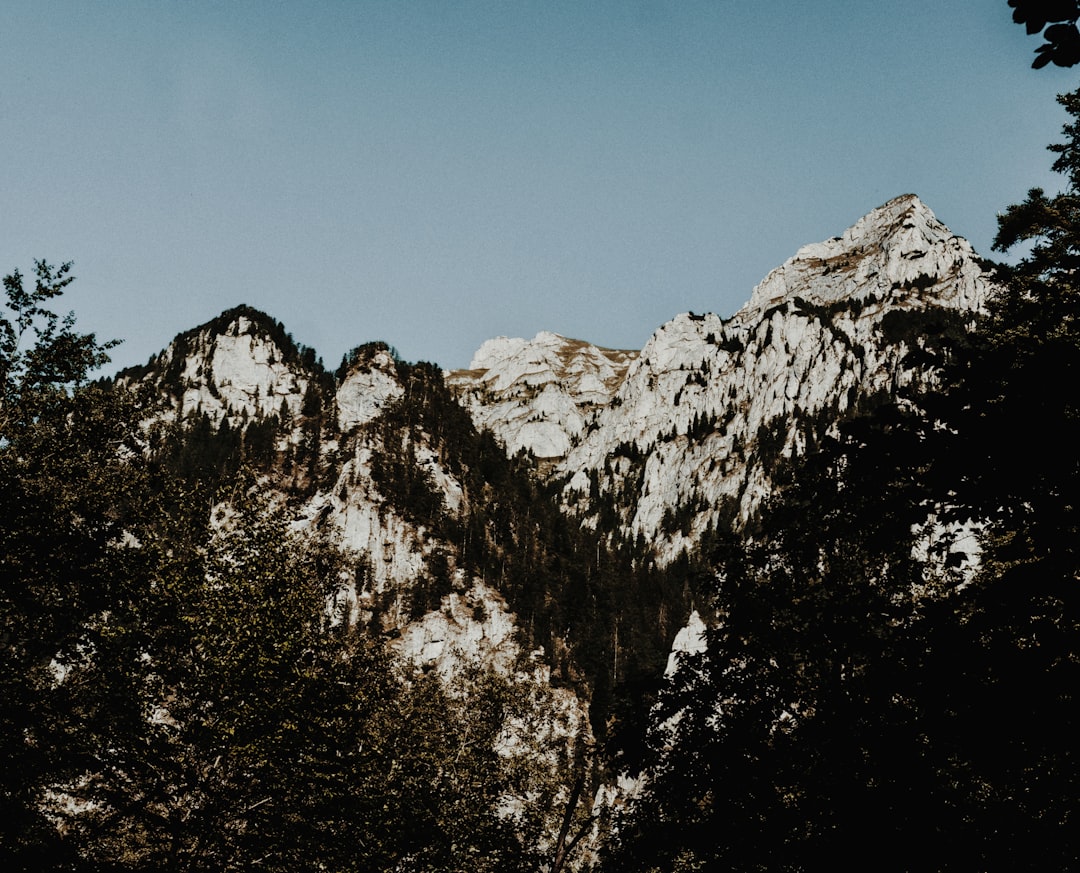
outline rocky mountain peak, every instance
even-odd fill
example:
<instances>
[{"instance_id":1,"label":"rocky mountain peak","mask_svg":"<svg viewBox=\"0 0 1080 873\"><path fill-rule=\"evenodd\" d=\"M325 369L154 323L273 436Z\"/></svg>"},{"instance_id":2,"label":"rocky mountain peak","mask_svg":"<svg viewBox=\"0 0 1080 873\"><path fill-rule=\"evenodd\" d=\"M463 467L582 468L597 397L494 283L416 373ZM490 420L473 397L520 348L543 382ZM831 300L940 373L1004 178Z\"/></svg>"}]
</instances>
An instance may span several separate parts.
<instances>
[{"instance_id":1,"label":"rocky mountain peak","mask_svg":"<svg viewBox=\"0 0 1080 873\"><path fill-rule=\"evenodd\" d=\"M659 328L629 369L611 403L597 410L582 436L555 471L566 482L566 506L592 525L613 504L620 534L652 542L661 561L673 560L682 549L692 549L713 526L751 517L770 490L772 473L786 458L803 451L863 399L894 392L927 374L913 372L905 363L905 349L921 340L929 313L976 313L994 287L970 245L947 229L915 195L903 195L870 212L837 238L804 247L756 286L750 300L732 319L686 313Z\"/></svg>"},{"instance_id":2,"label":"rocky mountain peak","mask_svg":"<svg viewBox=\"0 0 1080 873\"><path fill-rule=\"evenodd\" d=\"M571 339L549 331L541 331L531 339L499 337L486 341L474 355L467 372L474 373L493 391L505 391L514 386L541 385L560 381L586 393L596 393L606 400L618 386L628 365L636 356L636 352L601 348L581 340Z\"/></svg>"},{"instance_id":3,"label":"rocky mountain peak","mask_svg":"<svg viewBox=\"0 0 1080 873\"><path fill-rule=\"evenodd\" d=\"M767 310L799 295L813 304L830 305L846 300L864 302L898 300L915 292L923 301L977 310L983 303L980 281L983 271L969 242L951 232L915 194L904 194L871 211L836 238L801 247L791 259L769 273L753 291L749 302L734 318L745 325L754 322Z\"/></svg>"},{"instance_id":4,"label":"rocky mountain peak","mask_svg":"<svg viewBox=\"0 0 1080 873\"><path fill-rule=\"evenodd\" d=\"M396 361L389 346L377 341L355 349L338 373L339 383L336 395L337 421L340 431L346 432L357 426L374 420L389 403L403 395L404 389L398 374Z\"/></svg>"},{"instance_id":5,"label":"rocky mountain peak","mask_svg":"<svg viewBox=\"0 0 1080 873\"><path fill-rule=\"evenodd\" d=\"M305 392L316 370L314 352L297 345L281 324L265 313L244 304L227 310L208 322L179 335L146 365L124 371L117 378L122 381L150 380L167 396L173 398L176 415L182 418L203 413L216 423L269 417L286 408L293 417L299 414Z\"/></svg>"},{"instance_id":6,"label":"rocky mountain peak","mask_svg":"<svg viewBox=\"0 0 1080 873\"><path fill-rule=\"evenodd\" d=\"M485 342L474 355L469 369L448 374L448 381L471 413L477 425L491 429L512 454L524 448L540 459L564 457L582 433L592 410L608 404L621 384L630 365L637 356L637 352L608 349L543 330L532 339L500 337Z\"/></svg>"}]
</instances>

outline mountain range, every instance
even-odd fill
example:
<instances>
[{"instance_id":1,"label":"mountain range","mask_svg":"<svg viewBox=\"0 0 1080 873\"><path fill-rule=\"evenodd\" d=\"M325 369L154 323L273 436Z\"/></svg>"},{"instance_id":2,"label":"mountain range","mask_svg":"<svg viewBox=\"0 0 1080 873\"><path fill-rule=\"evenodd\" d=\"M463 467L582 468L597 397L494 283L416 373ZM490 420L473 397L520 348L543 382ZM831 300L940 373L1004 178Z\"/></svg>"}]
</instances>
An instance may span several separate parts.
<instances>
[{"instance_id":1,"label":"mountain range","mask_svg":"<svg viewBox=\"0 0 1080 873\"><path fill-rule=\"evenodd\" d=\"M998 856L1066 859L1072 845L1075 654L1075 411L1066 377L1079 368L1069 274L1024 260L1014 267L985 261L910 193L870 211L838 237L802 247L758 284L734 315L682 312L658 328L642 349L612 349L549 332L484 341L465 370L406 360L381 339L354 346L332 370L271 315L241 303L177 336L143 365L88 383L109 349L46 308L71 277L39 261L32 291L17 272L5 278L3 436L5 612L2 729L9 778L0 798L19 869L327 869L412 871L810 869L847 856L852 833L897 848L890 869L989 869Z\"/></svg>"},{"instance_id":2,"label":"mountain range","mask_svg":"<svg viewBox=\"0 0 1080 873\"><path fill-rule=\"evenodd\" d=\"M696 603L687 573L719 530L748 530L780 467L817 445L853 409L866 408L933 374L911 366L906 354L946 319L967 319L981 311L994 286L989 271L965 240L949 231L915 195L903 195L870 212L838 237L803 247L756 286L745 306L729 318L684 312L660 327L641 350L612 350L542 331L531 339L499 337L483 343L466 371L402 362L385 342L358 346L332 374L268 315L241 305L177 337L146 365L119 373L120 384L149 384L167 403L160 420L176 428L178 452L206 474L253 463L262 488L290 507L296 529L329 535L352 556L358 570L335 601L347 622L375 623L407 660L448 670L476 656L507 669L527 656L569 681L584 714L600 685L620 686L635 676L660 676L673 640ZM604 616L582 617L580 587L591 587L588 598L607 603ZM634 575L635 583L600 578L606 561L609 573ZM572 530L573 548L552 544ZM546 556L522 568L523 553Z\"/></svg>"}]
</instances>

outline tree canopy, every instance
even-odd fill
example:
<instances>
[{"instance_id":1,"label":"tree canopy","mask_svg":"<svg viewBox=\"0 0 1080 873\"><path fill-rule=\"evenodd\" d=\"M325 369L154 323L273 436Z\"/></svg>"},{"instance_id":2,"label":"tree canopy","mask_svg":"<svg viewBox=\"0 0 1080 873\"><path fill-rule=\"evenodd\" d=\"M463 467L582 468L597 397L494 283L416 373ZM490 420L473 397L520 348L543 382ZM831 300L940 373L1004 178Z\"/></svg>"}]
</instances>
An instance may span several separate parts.
<instances>
[{"instance_id":1,"label":"tree canopy","mask_svg":"<svg viewBox=\"0 0 1080 873\"><path fill-rule=\"evenodd\" d=\"M1046 41L1035 50L1036 57L1032 64L1032 68L1039 69L1051 63L1064 67L1070 67L1080 63L1080 32L1077 28L1077 20L1080 16L1080 5L1074 0L1009 0L1008 5L1013 8L1013 22L1024 24L1029 35L1042 34Z\"/></svg>"}]
</instances>

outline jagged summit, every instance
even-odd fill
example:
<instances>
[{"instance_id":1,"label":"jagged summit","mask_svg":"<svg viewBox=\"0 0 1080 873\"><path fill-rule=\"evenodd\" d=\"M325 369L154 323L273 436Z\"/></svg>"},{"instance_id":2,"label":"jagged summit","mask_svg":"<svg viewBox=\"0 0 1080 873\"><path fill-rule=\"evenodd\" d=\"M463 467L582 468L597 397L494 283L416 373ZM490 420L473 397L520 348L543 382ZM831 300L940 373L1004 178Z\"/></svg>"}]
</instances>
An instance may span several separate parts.
<instances>
[{"instance_id":1,"label":"jagged summit","mask_svg":"<svg viewBox=\"0 0 1080 873\"><path fill-rule=\"evenodd\" d=\"M737 322L747 324L761 317L764 311L798 294L814 304L829 305L844 300L876 302L934 288L942 304L976 309L982 305L978 281L983 271L969 242L951 232L915 194L904 194L871 211L844 232L841 236L801 247L792 258L774 270L754 289L749 303L734 316Z\"/></svg>"},{"instance_id":2,"label":"jagged summit","mask_svg":"<svg viewBox=\"0 0 1080 873\"><path fill-rule=\"evenodd\" d=\"M234 335L243 334L261 334L274 340L284 347L300 348L286 331L283 324L267 313L249 305L241 303L224 311L207 322L188 331L183 335L191 335L203 332Z\"/></svg>"},{"instance_id":3,"label":"jagged summit","mask_svg":"<svg viewBox=\"0 0 1080 873\"><path fill-rule=\"evenodd\" d=\"M564 456L582 432L591 409L608 404L625 377L628 368L638 354L633 351L607 349L543 330L532 339L500 337L486 341L476 352L468 370L450 373L448 379L472 414L477 426L491 428L511 453L526 449L539 458L556 458Z\"/></svg>"},{"instance_id":4,"label":"jagged summit","mask_svg":"<svg viewBox=\"0 0 1080 873\"><path fill-rule=\"evenodd\" d=\"M596 499L617 501L621 533L654 542L662 558L670 560L683 548L691 548L730 511L747 520L771 490L771 472L786 456L803 451L864 398L891 393L921 376L905 364L905 349L921 341L928 314L979 312L994 286L968 241L951 233L917 197L905 194L868 213L837 238L804 247L756 286L748 304L726 322L715 315L679 315L656 331L629 370L610 404L598 410L555 473L567 480L566 502L587 519L594 517Z\"/></svg>"},{"instance_id":5,"label":"jagged summit","mask_svg":"<svg viewBox=\"0 0 1080 873\"><path fill-rule=\"evenodd\" d=\"M263 311L242 303L225 310L202 324L182 332L173 339L169 346L188 345L199 336L237 336L246 335L257 336L270 341L278 347L282 353L297 362L307 349L294 340L282 323ZM161 360L168 352L168 348L150 357L148 364L127 368L117 375L122 378L139 378L159 366Z\"/></svg>"},{"instance_id":6,"label":"jagged summit","mask_svg":"<svg viewBox=\"0 0 1080 873\"><path fill-rule=\"evenodd\" d=\"M398 375L394 351L385 342L372 342L353 350L339 369L336 396L337 422L339 429L343 432L372 420L385 408L405 392Z\"/></svg>"},{"instance_id":7,"label":"jagged summit","mask_svg":"<svg viewBox=\"0 0 1080 873\"><path fill-rule=\"evenodd\" d=\"M584 341L565 337L549 331L541 331L531 340L501 336L485 341L474 355L468 371L485 371L481 378L494 390L504 390L515 384L538 384L557 379L568 380L587 392L592 391L608 397L624 374L626 367L638 353L634 351L607 349ZM593 380L599 380L603 385L596 386Z\"/></svg>"},{"instance_id":8,"label":"jagged summit","mask_svg":"<svg viewBox=\"0 0 1080 873\"><path fill-rule=\"evenodd\" d=\"M254 418L271 416L286 408L291 416L298 415L309 384L322 375L322 367L316 360L314 350L298 344L281 323L261 310L243 304L226 310L212 319L175 337L163 351L152 357L146 365L122 371L117 378L125 382L148 381L175 401L175 412L181 418L194 414L205 414L217 422L227 418Z\"/></svg>"}]
</instances>

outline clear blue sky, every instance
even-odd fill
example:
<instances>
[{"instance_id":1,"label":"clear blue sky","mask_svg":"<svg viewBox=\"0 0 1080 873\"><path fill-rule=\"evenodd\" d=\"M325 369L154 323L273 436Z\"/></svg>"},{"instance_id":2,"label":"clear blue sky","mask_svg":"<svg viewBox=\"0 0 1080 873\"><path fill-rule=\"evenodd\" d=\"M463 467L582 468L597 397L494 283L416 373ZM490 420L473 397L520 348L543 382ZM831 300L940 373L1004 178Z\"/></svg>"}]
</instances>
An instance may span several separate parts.
<instances>
[{"instance_id":1,"label":"clear blue sky","mask_svg":"<svg viewBox=\"0 0 1080 873\"><path fill-rule=\"evenodd\" d=\"M395 345L405 358L463 367L484 338L549 330L615 347L640 348L656 327L681 311L734 313L761 278L803 244L831 237L892 196L914 191L951 227L988 256L997 213L1035 185L1057 189L1045 144L1057 140L1065 117L1053 97L1080 82L1077 71L1028 68L1037 42L1011 21L1005 0L654 2L579 0L304 2L62 2L6 0L0 15L0 269L31 271L33 259L73 260L78 278L67 301L85 329L126 340L113 356L117 366L141 362L177 334L240 302L267 310L333 367L349 347L377 338Z\"/></svg>"}]
</instances>

